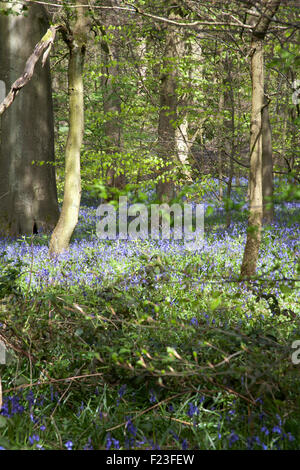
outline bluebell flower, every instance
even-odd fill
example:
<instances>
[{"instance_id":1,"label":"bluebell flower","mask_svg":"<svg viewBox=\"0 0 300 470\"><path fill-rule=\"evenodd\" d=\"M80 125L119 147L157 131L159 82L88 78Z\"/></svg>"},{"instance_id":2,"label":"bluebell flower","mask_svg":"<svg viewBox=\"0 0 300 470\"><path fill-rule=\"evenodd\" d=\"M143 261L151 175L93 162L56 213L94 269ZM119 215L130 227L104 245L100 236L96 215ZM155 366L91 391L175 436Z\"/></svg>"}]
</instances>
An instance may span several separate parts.
<instances>
[{"instance_id":1,"label":"bluebell flower","mask_svg":"<svg viewBox=\"0 0 300 470\"><path fill-rule=\"evenodd\" d=\"M232 447L233 444L239 440L239 438L237 434L232 431L229 437L229 447Z\"/></svg>"},{"instance_id":2,"label":"bluebell flower","mask_svg":"<svg viewBox=\"0 0 300 470\"><path fill-rule=\"evenodd\" d=\"M199 410L197 406L190 402L189 405L189 410L188 408L187 414L190 418L194 416L195 414L199 414Z\"/></svg>"},{"instance_id":3,"label":"bluebell flower","mask_svg":"<svg viewBox=\"0 0 300 470\"><path fill-rule=\"evenodd\" d=\"M155 403L157 400L153 390L150 390L150 400L149 398L150 403Z\"/></svg>"},{"instance_id":4,"label":"bluebell flower","mask_svg":"<svg viewBox=\"0 0 300 470\"><path fill-rule=\"evenodd\" d=\"M120 448L119 441L112 437L110 433L107 434L106 445L106 450L109 450L113 445L114 449L118 449L117 450Z\"/></svg>"},{"instance_id":5,"label":"bluebell flower","mask_svg":"<svg viewBox=\"0 0 300 470\"><path fill-rule=\"evenodd\" d=\"M81 401L81 404L79 409L77 413L78 418L79 417L81 413L84 409L84 403L85 402Z\"/></svg>"},{"instance_id":6,"label":"bluebell flower","mask_svg":"<svg viewBox=\"0 0 300 470\"><path fill-rule=\"evenodd\" d=\"M112 445L112 441L110 433L108 433L106 440L106 450L109 450L110 449Z\"/></svg>"},{"instance_id":7,"label":"bluebell flower","mask_svg":"<svg viewBox=\"0 0 300 470\"><path fill-rule=\"evenodd\" d=\"M29 410L30 410L32 406L33 406L35 401L34 394L32 390L30 390L27 395L26 398L29 404Z\"/></svg>"},{"instance_id":8,"label":"bluebell flower","mask_svg":"<svg viewBox=\"0 0 300 470\"><path fill-rule=\"evenodd\" d=\"M129 434L133 435L135 437L137 433L137 429L136 428L133 424L130 418L129 418L127 422L126 423L126 429L128 430Z\"/></svg>"},{"instance_id":9,"label":"bluebell flower","mask_svg":"<svg viewBox=\"0 0 300 470\"><path fill-rule=\"evenodd\" d=\"M40 439L39 435L35 434L31 435L33 436L29 436L29 442L32 446L36 440L37 443Z\"/></svg>"},{"instance_id":10,"label":"bluebell flower","mask_svg":"<svg viewBox=\"0 0 300 470\"><path fill-rule=\"evenodd\" d=\"M280 427L276 425L276 427L275 425L272 429L272 432L275 433L281 434L282 432L281 428Z\"/></svg>"},{"instance_id":11,"label":"bluebell flower","mask_svg":"<svg viewBox=\"0 0 300 470\"><path fill-rule=\"evenodd\" d=\"M118 392L119 397L122 398L124 395L126 391L127 386L125 385L127 384L125 384L121 386Z\"/></svg>"},{"instance_id":12,"label":"bluebell flower","mask_svg":"<svg viewBox=\"0 0 300 470\"><path fill-rule=\"evenodd\" d=\"M183 439L181 444L182 450L187 450L188 448L188 443L186 439Z\"/></svg>"},{"instance_id":13,"label":"bluebell flower","mask_svg":"<svg viewBox=\"0 0 300 470\"><path fill-rule=\"evenodd\" d=\"M265 435L269 435L269 430L264 426L262 427L261 428L261 433L262 431Z\"/></svg>"},{"instance_id":14,"label":"bluebell flower","mask_svg":"<svg viewBox=\"0 0 300 470\"><path fill-rule=\"evenodd\" d=\"M179 436L172 430L170 430L170 433L176 441L179 441Z\"/></svg>"},{"instance_id":15,"label":"bluebell flower","mask_svg":"<svg viewBox=\"0 0 300 470\"><path fill-rule=\"evenodd\" d=\"M66 446L67 450L72 450L73 446L73 442L70 440L65 443L65 448Z\"/></svg>"}]
</instances>

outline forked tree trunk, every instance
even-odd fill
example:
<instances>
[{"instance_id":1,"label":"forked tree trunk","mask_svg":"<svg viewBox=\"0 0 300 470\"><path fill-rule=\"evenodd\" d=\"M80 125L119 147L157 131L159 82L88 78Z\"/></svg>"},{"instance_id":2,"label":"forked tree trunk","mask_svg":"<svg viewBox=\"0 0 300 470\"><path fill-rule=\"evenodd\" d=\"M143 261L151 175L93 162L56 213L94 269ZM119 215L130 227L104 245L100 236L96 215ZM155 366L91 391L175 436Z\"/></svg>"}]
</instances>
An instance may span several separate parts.
<instances>
[{"instance_id":1,"label":"forked tree trunk","mask_svg":"<svg viewBox=\"0 0 300 470\"><path fill-rule=\"evenodd\" d=\"M49 251L51 255L59 255L68 248L71 237L78 221L81 195L80 154L84 130L84 101L83 78L83 69L86 44L87 27L88 21L85 15L84 8L79 6L76 10L77 12L77 19L72 36L67 39L69 50L68 82L69 98L69 130L66 147L65 158L65 177L63 205L58 223L53 232L51 237ZM76 0L77 5L83 4L82 0Z\"/></svg>"},{"instance_id":2,"label":"forked tree trunk","mask_svg":"<svg viewBox=\"0 0 300 470\"><path fill-rule=\"evenodd\" d=\"M59 215L55 180L54 155L54 133L53 114L49 60L47 60L43 68L40 61L36 64L33 77L19 93L15 100L4 112L1 118L0 169L0 230L2 234L16 236L25 234L29 235L40 230L47 231L52 230L57 222ZM0 15L0 79L8 94L13 83L22 76L27 60L32 54L36 45L45 34L49 26L46 12L43 6L36 4L28 4L27 16L24 16L23 5L19 1L9 3L0 3L0 7L7 8L11 6L19 11L19 15Z\"/></svg>"}]
</instances>

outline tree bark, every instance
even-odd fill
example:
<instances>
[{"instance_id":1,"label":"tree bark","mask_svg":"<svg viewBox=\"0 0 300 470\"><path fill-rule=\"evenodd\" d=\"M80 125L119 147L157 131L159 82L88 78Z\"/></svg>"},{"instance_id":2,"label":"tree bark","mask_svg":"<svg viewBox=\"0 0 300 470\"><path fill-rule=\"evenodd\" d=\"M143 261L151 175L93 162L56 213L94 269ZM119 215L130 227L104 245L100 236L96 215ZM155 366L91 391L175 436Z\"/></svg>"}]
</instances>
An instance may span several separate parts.
<instances>
[{"instance_id":1,"label":"tree bark","mask_svg":"<svg viewBox=\"0 0 300 470\"><path fill-rule=\"evenodd\" d=\"M177 101L176 86L177 82L176 75L176 66L175 62L177 58L176 49L176 34L174 30L169 30L167 34L165 52L163 60L163 70L161 76L160 101L160 106L158 130L158 147L159 155L163 160L163 173L157 184L157 196L160 201L169 202L175 197L175 184L171 176L176 156L176 131L177 109Z\"/></svg>"},{"instance_id":2,"label":"tree bark","mask_svg":"<svg viewBox=\"0 0 300 470\"><path fill-rule=\"evenodd\" d=\"M88 20L83 7L78 6L76 10L77 14L77 20L72 34L66 39L69 49L68 83L69 97L69 130L66 147L65 160L65 175L64 196L62 208L58 223L53 232L51 237L49 251L52 256L60 254L68 249L69 243L74 230L78 221L81 195L80 154L84 131L84 105L83 72L84 61L86 46L86 41ZM77 0L75 4L79 5L83 4L82 0Z\"/></svg>"},{"instance_id":3,"label":"tree bark","mask_svg":"<svg viewBox=\"0 0 300 470\"><path fill-rule=\"evenodd\" d=\"M8 8L12 6L19 11L19 15L0 15L0 78L8 91L14 83L15 90L4 103L1 119L0 166L0 232L4 235L16 236L52 230L56 223L59 215L55 180L54 157L54 132L52 98L49 60L46 60L44 67L37 60L45 45L41 39L45 34L49 26L46 12L43 6L36 4L29 4L26 17L21 2L3 3L2 7ZM36 73L20 93L16 100L12 102L19 87L24 85L27 79L33 71L34 65ZM26 74L19 80L25 70ZM33 60L27 61L30 56ZM40 48L35 48L37 43Z\"/></svg>"},{"instance_id":4,"label":"tree bark","mask_svg":"<svg viewBox=\"0 0 300 470\"><path fill-rule=\"evenodd\" d=\"M263 213L262 171L262 115L264 104L264 39L270 23L278 8L281 0L264 0L260 6L262 13L256 22L253 29L251 44L251 68L252 90L251 120L250 129L250 165L249 186L250 204L246 244L245 247L241 269L241 277L251 277L255 275L261 240L261 232Z\"/></svg>"},{"instance_id":5,"label":"tree bark","mask_svg":"<svg viewBox=\"0 0 300 470\"><path fill-rule=\"evenodd\" d=\"M249 183L250 211L248 223L247 238L242 265L241 272L242 276L253 276L255 273L261 239L261 230L263 210L262 199L262 112L264 96L264 65L263 42L261 38L254 35L252 39L251 75L252 81L252 99L251 118L250 141L250 179Z\"/></svg>"},{"instance_id":6,"label":"tree bark","mask_svg":"<svg viewBox=\"0 0 300 470\"><path fill-rule=\"evenodd\" d=\"M222 200L223 198L223 161L224 155L223 146L221 143L222 139L223 141L222 128L222 121L224 109L224 95L223 91L221 91L219 99L218 108L218 131L219 145L217 157L218 161L218 167L219 189L219 199Z\"/></svg>"},{"instance_id":7,"label":"tree bark","mask_svg":"<svg viewBox=\"0 0 300 470\"><path fill-rule=\"evenodd\" d=\"M274 215L273 198L273 163L272 140L272 136L270 119L269 112L269 99L265 94L264 101L264 105L262 113L262 177L263 199L263 218L266 223L272 223Z\"/></svg>"},{"instance_id":8,"label":"tree bark","mask_svg":"<svg viewBox=\"0 0 300 470\"><path fill-rule=\"evenodd\" d=\"M102 75L103 99L103 109L107 119L104 125L105 137L105 145L107 153L110 157L111 161L111 165L108 170L107 175L107 182L108 186L121 189L125 184L125 175L117 168L118 156L121 150L121 125L120 121L121 107L121 102L120 93L116 85L119 73L119 67L118 63L119 57L119 49L115 38L111 42L107 39L106 28L102 27L103 40L101 42L103 70ZM115 13L111 13L107 19L109 24L117 24ZM107 2L111 5L113 3Z\"/></svg>"},{"instance_id":9,"label":"tree bark","mask_svg":"<svg viewBox=\"0 0 300 470\"><path fill-rule=\"evenodd\" d=\"M235 152L235 114L234 95L231 71L232 67L232 64L228 56L226 56L224 67L226 72L226 76L224 80L225 91L224 92L224 102L225 110L229 111L230 119L224 119L224 129L226 129L225 146L225 150L227 161L229 158L229 166L227 187L227 191L226 196L229 201L231 197L232 187L232 182L234 174L234 160L233 160ZM231 210L229 209L226 213L226 228L229 228L231 224Z\"/></svg>"}]
</instances>

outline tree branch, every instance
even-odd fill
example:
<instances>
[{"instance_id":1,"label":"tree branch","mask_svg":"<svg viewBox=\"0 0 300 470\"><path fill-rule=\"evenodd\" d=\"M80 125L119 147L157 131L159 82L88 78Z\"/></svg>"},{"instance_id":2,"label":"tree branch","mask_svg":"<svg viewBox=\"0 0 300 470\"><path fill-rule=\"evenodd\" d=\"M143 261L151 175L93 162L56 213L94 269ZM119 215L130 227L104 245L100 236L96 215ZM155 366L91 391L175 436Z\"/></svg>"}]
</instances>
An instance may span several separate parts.
<instances>
[{"instance_id":1,"label":"tree branch","mask_svg":"<svg viewBox=\"0 0 300 470\"><path fill-rule=\"evenodd\" d=\"M33 52L27 61L24 70L23 74L14 82L8 94L0 105L0 116L4 113L7 108L11 105L19 92L31 79L33 75L35 66L38 61L43 53L42 62L42 66L44 66L53 44L55 39L56 31L63 27L60 25L54 25L49 28L46 33L43 37L36 45Z\"/></svg>"}]
</instances>

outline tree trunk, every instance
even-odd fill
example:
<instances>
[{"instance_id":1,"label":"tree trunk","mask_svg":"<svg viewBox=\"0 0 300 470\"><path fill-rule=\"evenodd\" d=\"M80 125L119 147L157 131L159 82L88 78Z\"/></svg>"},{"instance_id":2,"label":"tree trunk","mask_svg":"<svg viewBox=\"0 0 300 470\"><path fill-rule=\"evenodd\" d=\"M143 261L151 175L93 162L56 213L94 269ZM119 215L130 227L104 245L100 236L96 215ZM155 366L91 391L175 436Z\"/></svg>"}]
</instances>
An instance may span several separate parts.
<instances>
[{"instance_id":1,"label":"tree trunk","mask_svg":"<svg viewBox=\"0 0 300 470\"><path fill-rule=\"evenodd\" d=\"M262 113L262 179L263 201L263 218L265 222L270 223L272 222L274 216L273 199L273 163L272 140L271 126L270 122L269 111L269 100L265 94L264 101L264 107Z\"/></svg>"},{"instance_id":2,"label":"tree trunk","mask_svg":"<svg viewBox=\"0 0 300 470\"><path fill-rule=\"evenodd\" d=\"M171 174L174 164L176 153L176 123L177 117L176 70L176 66L175 62L177 57L176 50L176 32L173 30L167 32L166 47L163 62L163 69L161 77L160 100L160 106L158 130L158 147L159 155L163 160L164 164L163 169L163 173L157 185L157 196L160 201L169 202L174 198L175 192L175 185L172 179Z\"/></svg>"},{"instance_id":3,"label":"tree trunk","mask_svg":"<svg viewBox=\"0 0 300 470\"><path fill-rule=\"evenodd\" d=\"M232 187L232 182L234 174L234 160L233 160L235 152L235 113L234 96L232 78L231 74L232 64L228 56L226 56L225 63L226 77L224 81L225 88L224 97L224 102L225 108L230 114L230 119L224 119L224 129L226 129L225 149L227 160L229 159L229 168L226 197L229 201L231 197ZM226 213L226 228L229 228L231 224L231 210L229 209Z\"/></svg>"},{"instance_id":4,"label":"tree trunk","mask_svg":"<svg viewBox=\"0 0 300 470\"><path fill-rule=\"evenodd\" d=\"M51 255L58 255L68 249L70 240L78 220L81 195L80 154L84 131L84 101L83 78L83 71L86 43L86 37L88 20L85 16L84 8L79 6L76 10L77 12L77 19L72 36L67 38L67 42L69 49L68 83L69 95L69 130L66 147L65 160L65 175L64 196L62 209L58 223L53 232L51 237L49 251ZM81 0L76 0L77 5L83 4Z\"/></svg>"},{"instance_id":5,"label":"tree trunk","mask_svg":"<svg viewBox=\"0 0 300 470\"><path fill-rule=\"evenodd\" d=\"M188 108L192 105L195 85L195 79L199 79L202 78L202 65L200 61L202 54L202 50L198 43L195 40L191 42L187 39L189 39L186 35L183 37L177 36L176 49L176 56L182 59L188 56L190 64L188 71L188 81L185 86L190 90L180 98L180 111L176 108L177 116L180 121L175 130L175 147L177 157L182 166L182 173L184 176L184 183L189 182L190 184L193 180L190 161L191 149L196 138L199 133L199 128L195 131L193 136L190 136L190 123L188 117ZM200 126L201 118L200 122L195 124Z\"/></svg>"},{"instance_id":6,"label":"tree trunk","mask_svg":"<svg viewBox=\"0 0 300 470\"><path fill-rule=\"evenodd\" d=\"M35 73L30 81L19 94L17 98L4 113L1 118L0 167L0 232L5 235L15 236L53 230L59 215L55 180L54 157L54 132L52 98L49 59L42 68L40 61L36 64ZM45 34L49 26L46 12L43 6L36 4L29 5L28 15L24 17L22 4L15 2L0 4L7 8L12 6L19 11L19 15L0 15L0 79L5 83L6 93L10 89L11 85L23 74L25 65L35 46Z\"/></svg>"},{"instance_id":7,"label":"tree trunk","mask_svg":"<svg viewBox=\"0 0 300 470\"><path fill-rule=\"evenodd\" d=\"M219 199L222 200L223 198L223 158L224 156L223 145L221 145L221 141L223 140L222 129L222 121L224 109L224 95L223 91L221 91L219 99L218 110L219 114L218 115L218 134L219 144L217 157L218 159L218 167L219 189Z\"/></svg>"},{"instance_id":8,"label":"tree trunk","mask_svg":"<svg viewBox=\"0 0 300 470\"><path fill-rule=\"evenodd\" d=\"M264 105L264 38L268 30L269 25L272 18L275 14L280 4L280 0L263 0L261 7L262 13L257 21L254 17L256 23L253 30L251 45L251 68L252 90L251 124L250 127L250 176L249 185L250 205L246 243L243 258L241 269L241 277L250 277L255 275L261 240L261 232L263 213L262 171L262 113Z\"/></svg>"},{"instance_id":9,"label":"tree trunk","mask_svg":"<svg viewBox=\"0 0 300 470\"><path fill-rule=\"evenodd\" d=\"M252 99L251 118L250 141L250 182L249 180L250 211L248 223L247 238L242 265L241 272L242 276L253 276L255 273L261 239L261 230L263 210L262 199L262 112L264 97L264 65L263 40L259 37L253 36L252 43L251 73L252 83Z\"/></svg>"},{"instance_id":10,"label":"tree trunk","mask_svg":"<svg viewBox=\"0 0 300 470\"><path fill-rule=\"evenodd\" d=\"M120 120L121 108L121 103L120 92L118 89L118 76L120 72L118 63L120 53L118 43L118 38L109 39L106 30L110 25L119 26L120 22L119 16L113 10L105 13L105 26L101 25L100 27L102 35L101 47L102 57L102 78L103 100L103 108L104 112L107 117L104 124L105 138L105 146L107 154L110 156L111 164L107 172L107 182L108 186L121 189L126 185L125 175L121 168L118 168L119 163L118 155L121 150L121 141L122 129ZM105 2L105 5L113 7L116 3L110 0ZM109 35L113 34L109 30ZM114 34L117 34L116 29Z\"/></svg>"}]
</instances>

